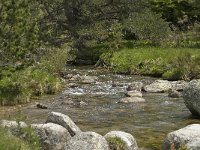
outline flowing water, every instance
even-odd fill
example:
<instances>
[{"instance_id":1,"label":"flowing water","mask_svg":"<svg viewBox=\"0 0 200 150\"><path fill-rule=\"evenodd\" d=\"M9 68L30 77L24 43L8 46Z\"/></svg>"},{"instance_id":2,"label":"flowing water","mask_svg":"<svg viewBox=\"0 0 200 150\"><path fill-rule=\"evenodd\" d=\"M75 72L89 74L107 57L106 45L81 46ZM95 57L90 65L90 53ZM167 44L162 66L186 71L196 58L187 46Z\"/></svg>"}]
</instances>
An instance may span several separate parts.
<instances>
[{"instance_id":1,"label":"flowing water","mask_svg":"<svg viewBox=\"0 0 200 150\"><path fill-rule=\"evenodd\" d=\"M25 121L29 123L44 123L48 113L52 111L61 112L70 116L75 123L80 127L82 131L94 131L103 135L112 130L118 130L131 133L135 138L140 148L151 150L157 150L161 149L162 143L167 133L178 129L184 127L189 124L196 123L200 123L200 120L191 116L191 114L185 106L182 98L173 99L168 97L166 93L155 94L143 93L143 97L146 99L146 103L132 103L126 104L118 103L119 100L125 96L124 94L127 88L127 84L136 81L141 81L145 84L150 83L156 79L146 77L136 76L118 75L110 73L104 70L97 70L90 68L80 67L82 68L70 68L67 73L84 75L97 76L98 78L95 84L78 84L78 87L70 88L66 87L63 92L58 95L44 98L41 102L48 105L48 109L37 109L33 103L23 107L20 109L22 114L25 114Z\"/></svg>"}]
</instances>

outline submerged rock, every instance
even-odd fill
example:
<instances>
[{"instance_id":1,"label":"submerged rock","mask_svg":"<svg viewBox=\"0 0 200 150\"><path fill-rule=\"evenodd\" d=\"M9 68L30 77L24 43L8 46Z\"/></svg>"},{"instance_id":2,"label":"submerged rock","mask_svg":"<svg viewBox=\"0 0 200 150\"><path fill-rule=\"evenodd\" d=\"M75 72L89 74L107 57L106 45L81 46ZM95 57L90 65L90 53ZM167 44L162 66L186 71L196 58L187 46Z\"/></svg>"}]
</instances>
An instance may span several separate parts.
<instances>
[{"instance_id":1,"label":"submerged rock","mask_svg":"<svg viewBox=\"0 0 200 150\"><path fill-rule=\"evenodd\" d=\"M49 107L47 105L39 103L37 103L36 106L37 108L42 109L47 109Z\"/></svg>"},{"instance_id":2,"label":"submerged rock","mask_svg":"<svg viewBox=\"0 0 200 150\"><path fill-rule=\"evenodd\" d=\"M142 93L139 91L135 91L137 90L133 91L127 91L127 93L125 95L128 97L142 97Z\"/></svg>"},{"instance_id":3,"label":"submerged rock","mask_svg":"<svg viewBox=\"0 0 200 150\"><path fill-rule=\"evenodd\" d=\"M192 124L176 131L169 133L163 143L162 149L165 150L177 150L183 148L181 149L190 150L199 150L200 148L200 124Z\"/></svg>"},{"instance_id":4,"label":"submerged rock","mask_svg":"<svg viewBox=\"0 0 200 150\"><path fill-rule=\"evenodd\" d=\"M112 150L112 148L115 149L115 148L118 149L115 147L119 147L124 150L138 150L138 147L136 141L132 135L128 133L120 131L112 131L108 133L104 136L108 142L111 148Z\"/></svg>"},{"instance_id":5,"label":"submerged rock","mask_svg":"<svg viewBox=\"0 0 200 150\"><path fill-rule=\"evenodd\" d=\"M174 98L178 98L182 97L182 94L179 92L175 90L169 90L168 93L168 97Z\"/></svg>"},{"instance_id":6,"label":"submerged rock","mask_svg":"<svg viewBox=\"0 0 200 150\"><path fill-rule=\"evenodd\" d=\"M143 86L143 83L141 82L132 82L129 86L128 84L127 91L141 91Z\"/></svg>"},{"instance_id":7,"label":"submerged rock","mask_svg":"<svg viewBox=\"0 0 200 150\"><path fill-rule=\"evenodd\" d=\"M166 92L172 88L172 85L170 81L164 80L157 80L152 83L152 84L144 86L144 91L151 93L161 93Z\"/></svg>"},{"instance_id":8,"label":"submerged rock","mask_svg":"<svg viewBox=\"0 0 200 150\"><path fill-rule=\"evenodd\" d=\"M67 130L67 129L59 125L51 123L46 123L48 124L32 124L31 126L34 130L35 128L36 133L38 136L41 144L44 150L63 150L65 145L65 142L69 141L71 138L71 136Z\"/></svg>"},{"instance_id":9,"label":"submerged rock","mask_svg":"<svg viewBox=\"0 0 200 150\"><path fill-rule=\"evenodd\" d=\"M87 84L91 84L96 82L98 78L99 77L93 76L88 76L84 75L82 76L78 74L76 75L75 75L69 80L71 81L80 82L78 83Z\"/></svg>"},{"instance_id":10,"label":"submerged rock","mask_svg":"<svg viewBox=\"0 0 200 150\"><path fill-rule=\"evenodd\" d=\"M104 137L94 132L80 132L77 134L68 141L67 140L65 148L64 150L110 150L109 147L108 143L107 142Z\"/></svg>"},{"instance_id":11,"label":"submerged rock","mask_svg":"<svg viewBox=\"0 0 200 150\"><path fill-rule=\"evenodd\" d=\"M188 85L183 91L183 95L184 101L186 105L186 106L190 111L192 114L200 116L200 80L192 80Z\"/></svg>"},{"instance_id":12,"label":"submerged rock","mask_svg":"<svg viewBox=\"0 0 200 150\"><path fill-rule=\"evenodd\" d=\"M145 99L144 99L140 97L124 97L126 98L122 98L119 102L120 103L134 103L145 102Z\"/></svg>"},{"instance_id":13,"label":"submerged rock","mask_svg":"<svg viewBox=\"0 0 200 150\"><path fill-rule=\"evenodd\" d=\"M81 131L77 125L76 127L76 124L72 121L70 117L61 113L56 112L53 112L49 113L49 114L47 118L47 121L45 122L50 123L54 123L62 126L66 128L70 134L72 136L76 135L78 132L82 132Z\"/></svg>"}]
</instances>

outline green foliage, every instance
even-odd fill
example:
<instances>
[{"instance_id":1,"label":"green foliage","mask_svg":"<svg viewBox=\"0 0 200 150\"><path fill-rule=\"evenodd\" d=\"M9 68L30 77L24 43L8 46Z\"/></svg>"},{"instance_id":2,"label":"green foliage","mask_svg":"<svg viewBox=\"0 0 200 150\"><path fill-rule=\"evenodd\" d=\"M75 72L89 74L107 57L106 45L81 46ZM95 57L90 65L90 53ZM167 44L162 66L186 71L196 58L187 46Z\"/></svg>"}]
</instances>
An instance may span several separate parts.
<instances>
[{"instance_id":1,"label":"green foliage","mask_svg":"<svg viewBox=\"0 0 200 150\"><path fill-rule=\"evenodd\" d=\"M170 22L174 25L178 27L179 27L180 30L187 30L188 26L190 26L196 21L200 21L200 15L199 7L200 9L199 1L197 0L151 0L150 3L152 4L151 7L152 10L158 13L161 13L163 18Z\"/></svg>"},{"instance_id":2,"label":"green foliage","mask_svg":"<svg viewBox=\"0 0 200 150\"><path fill-rule=\"evenodd\" d=\"M129 17L129 18L126 22L126 27L129 31L133 33L141 40L148 40L154 44L155 45L157 45L161 43L161 41L168 37L170 30L169 26L167 22L161 18L161 15L148 10L143 11L145 12L139 13L135 13Z\"/></svg>"},{"instance_id":3,"label":"green foliage","mask_svg":"<svg viewBox=\"0 0 200 150\"><path fill-rule=\"evenodd\" d=\"M173 68L171 69L166 71L162 76L163 80L164 79L175 81L178 80L183 79L184 73L184 71L182 69L178 68Z\"/></svg>"},{"instance_id":4,"label":"green foliage","mask_svg":"<svg viewBox=\"0 0 200 150\"><path fill-rule=\"evenodd\" d=\"M35 150L34 147L29 146L29 145L20 139L12 135L10 134L12 133L10 133L4 129L0 128L0 148L3 150Z\"/></svg>"},{"instance_id":5,"label":"green foliage","mask_svg":"<svg viewBox=\"0 0 200 150\"><path fill-rule=\"evenodd\" d=\"M182 79L186 80L190 80L195 78L199 78L200 76L200 56L199 54L197 55L192 54L188 52L183 53L179 54L179 55L174 61L173 65L175 65L172 67L176 68L180 68L178 69L181 70L183 75L182 76L181 75Z\"/></svg>"},{"instance_id":6,"label":"green foliage","mask_svg":"<svg viewBox=\"0 0 200 150\"><path fill-rule=\"evenodd\" d=\"M42 57L40 61L40 63L38 67L45 70L51 74L55 74L58 75L64 70L66 66L66 62L71 60L75 56L73 56L69 53L70 51L69 47L65 47L67 46L60 48L54 48L48 49L48 50L47 54Z\"/></svg>"},{"instance_id":7,"label":"green foliage","mask_svg":"<svg viewBox=\"0 0 200 150\"><path fill-rule=\"evenodd\" d=\"M107 140L109 144L110 149L113 150L126 150L127 149L125 144L120 138L116 137L111 137L107 139Z\"/></svg>"}]
</instances>

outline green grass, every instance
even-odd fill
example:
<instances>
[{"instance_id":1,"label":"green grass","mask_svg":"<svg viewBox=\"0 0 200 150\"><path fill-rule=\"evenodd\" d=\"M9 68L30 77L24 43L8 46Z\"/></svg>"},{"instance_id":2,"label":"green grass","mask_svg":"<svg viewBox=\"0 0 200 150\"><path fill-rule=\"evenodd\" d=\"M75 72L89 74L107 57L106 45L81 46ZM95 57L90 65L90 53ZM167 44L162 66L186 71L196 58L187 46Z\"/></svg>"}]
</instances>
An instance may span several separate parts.
<instances>
[{"instance_id":1,"label":"green grass","mask_svg":"<svg viewBox=\"0 0 200 150\"><path fill-rule=\"evenodd\" d=\"M199 69L200 63L200 49L184 48L168 48L150 47L146 47L140 48L126 48L112 53L108 52L101 55L101 59L115 72L120 73L133 74L148 75L158 77L162 77L166 79L172 80L183 79L190 79L199 77L200 67ZM178 70L174 69L178 68Z\"/></svg>"},{"instance_id":2,"label":"green grass","mask_svg":"<svg viewBox=\"0 0 200 150\"><path fill-rule=\"evenodd\" d=\"M3 150L38 150L40 149L36 146L37 145L33 146L26 142L14 136L10 133L4 129L0 128L0 149Z\"/></svg>"}]
</instances>

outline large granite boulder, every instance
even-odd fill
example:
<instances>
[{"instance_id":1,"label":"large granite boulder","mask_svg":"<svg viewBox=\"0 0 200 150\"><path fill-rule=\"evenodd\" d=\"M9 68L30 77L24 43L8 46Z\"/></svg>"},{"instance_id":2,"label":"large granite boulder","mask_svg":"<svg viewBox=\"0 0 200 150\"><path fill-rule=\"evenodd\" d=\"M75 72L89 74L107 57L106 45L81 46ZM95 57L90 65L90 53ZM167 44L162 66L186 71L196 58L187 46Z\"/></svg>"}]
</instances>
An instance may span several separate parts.
<instances>
[{"instance_id":1,"label":"large granite boulder","mask_svg":"<svg viewBox=\"0 0 200 150\"><path fill-rule=\"evenodd\" d=\"M199 150L200 148L200 124L192 124L176 131L169 133L163 143L162 149L165 150L177 150L183 148L181 149L190 150Z\"/></svg>"},{"instance_id":2,"label":"large granite boulder","mask_svg":"<svg viewBox=\"0 0 200 150\"><path fill-rule=\"evenodd\" d=\"M161 93L166 92L172 88L172 85L170 81L164 80L157 80L155 81L149 85L144 86L144 91L151 93Z\"/></svg>"},{"instance_id":3,"label":"large granite boulder","mask_svg":"<svg viewBox=\"0 0 200 150\"><path fill-rule=\"evenodd\" d=\"M94 132L81 132L75 135L75 136L70 139L72 140L67 141L66 145L64 150L110 150L109 147L108 143L107 142L104 137Z\"/></svg>"},{"instance_id":4,"label":"large granite boulder","mask_svg":"<svg viewBox=\"0 0 200 150\"><path fill-rule=\"evenodd\" d=\"M35 130L37 135L38 135L39 139L40 142L44 150L63 150L65 145L65 142L69 141L71 138L71 136L67 130L67 129L59 125L51 123L46 123L48 124L32 124L31 127Z\"/></svg>"},{"instance_id":5,"label":"large granite boulder","mask_svg":"<svg viewBox=\"0 0 200 150\"><path fill-rule=\"evenodd\" d=\"M136 141L132 135L128 133L120 131L112 131L108 133L103 137L105 137L109 144L111 149L115 149L119 148L117 149L130 150L138 150L138 147Z\"/></svg>"},{"instance_id":6,"label":"large granite boulder","mask_svg":"<svg viewBox=\"0 0 200 150\"><path fill-rule=\"evenodd\" d=\"M50 114L48 115L46 123L54 123L62 126L66 128L70 134L72 136L73 136L79 132L81 132L81 131L77 125L76 127L76 125L69 116L65 115L61 113L55 112L50 112L52 113L48 113Z\"/></svg>"},{"instance_id":7,"label":"large granite boulder","mask_svg":"<svg viewBox=\"0 0 200 150\"><path fill-rule=\"evenodd\" d=\"M186 106L190 111L192 114L200 116L200 80L192 80L188 85L183 91L183 95L184 101L186 105Z\"/></svg>"}]
</instances>

